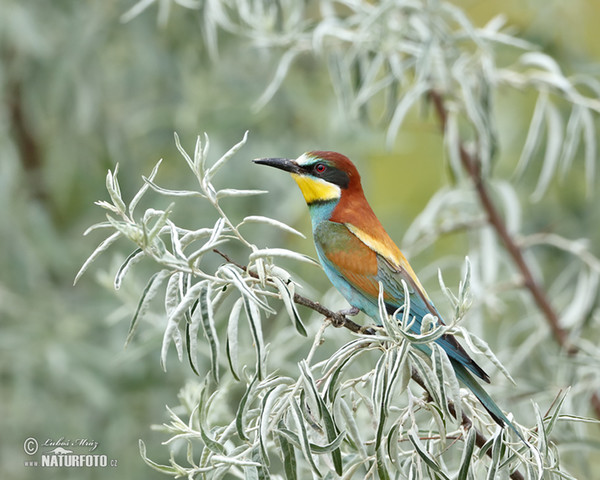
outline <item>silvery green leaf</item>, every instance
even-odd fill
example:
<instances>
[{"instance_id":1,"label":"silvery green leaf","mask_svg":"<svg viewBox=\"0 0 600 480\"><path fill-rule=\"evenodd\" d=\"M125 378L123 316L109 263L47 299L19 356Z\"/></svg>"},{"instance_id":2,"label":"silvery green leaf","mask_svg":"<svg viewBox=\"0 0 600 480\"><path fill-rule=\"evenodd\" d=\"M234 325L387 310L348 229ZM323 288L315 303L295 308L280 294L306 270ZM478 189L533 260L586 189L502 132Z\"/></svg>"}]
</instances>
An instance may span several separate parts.
<instances>
[{"instance_id":1,"label":"silvery green leaf","mask_svg":"<svg viewBox=\"0 0 600 480\"><path fill-rule=\"evenodd\" d=\"M445 480L450 480L449 478L440 467L419 438L419 433L417 429L417 425L416 424L407 432L408 438L415 448L416 452L419 456L436 475Z\"/></svg>"},{"instance_id":2,"label":"silvery green leaf","mask_svg":"<svg viewBox=\"0 0 600 480\"><path fill-rule=\"evenodd\" d=\"M268 437L272 430L271 419L271 413L276 402L280 400L281 394L287 389L287 385L280 384L274 387L267 392L266 393L262 400L259 433L260 443L263 454L263 458L268 459L268 456L266 448Z\"/></svg>"},{"instance_id":3,"label":"silvery green leaf","mask_svg":"<svg viewBox=\"0 0 600 480\"><path fill-rule=\"evenodd\" d=\"M299 436L301 450L305 458L308 462L313 472L319 477L323 476L317 467L312 456L308 434L301 410L296 400L292 398L290 401L292 407L291 412L293 420L294 419Z\"/></svg>"},{"instance_id":4,"label":"silvery green leaf","mask_svg":"<svg viewBox=\"0 0 600 480\"><path fill-rule=\"evenodd\" d=\"M520 231L522 223L522 210L520 201L514 188L510 183L503 181L495 181L494 186L501 198L503 207L506 226L509 232L514 235Z\"/></svg>"},{"instance_id":5,"label":"silvery green leaf","mask_svg":"<svg viewBox=\"0 0 600 480\"><path fill-rule=\"evenodd\" d=\"M297 331L303 336L307 336L306 329L297 310L294 300L293 289L293 283L288 287L282 280L273 276L272 281L274 282L286 309L288 315Z\"/></svg>"},{"instance_id":6,"label":"silvery green leaf","mask_svg":"<svg viewBox=\"0 0 600 480\"><path fill-rule=\"evenodd\" d=\"M560 323L563 328L573 328L582 323L593 310L597 295L600 281L600 272L591 270L581 270L578 276L572 299L564 309L560 317Z\"/></svg>"},{"instance_id":7,"label":"silvery green leaf","mask_svg":"<svg viewBox=\"0 0 600 480\"><path fill-rule=\"evenodd\" d=\"M548 93L543 89L539 94L530 124L525 143L522 150L518 163L515 169L515 176L520 177L528 165L535 151L541 137L542 133L543 120L548 102Z\"/></svg>"},{"instance_id":8,"label":"silvery green leaf","mask_svg":"<svg viewBox=\"0 0 600 480\"><path fill-rule=\"evenodd\" d=\"M180 321L184 314L198 299L201 294L204 287L204 282L199 282L189 288L180 302L172 311L167 321L167 326L164 333L161 351L161 366L166 372L166 360L169 346L172 340L176 347L179 359L181 360L183 355L183 341L179 327Z\"/></svg>"},{"instance_id":9,"label":"silvery green leaf","mask_svg":"<svg viewBox=\"0 0 600 480\"><path fill-rule=\"evenodd\" d=\"M565 139L562 150L561 159L561 176L563 179L571 166L581 139L583 107L579 105L574 105L566 127L565 135Z\"/></svg>"},{"instance_id":10,"label":"silvery green leaf","mask_svg":"<svg viewBox=\"0 0 600 480\"><path fill-rule=\"evenodd\" d=\"M177 149L184 158L186 161L189 167L192 171L195 171L194 164L194 163L185 150L182 146L178 135L175 131L174 133L174 137L176 146Z\"/></svg>"},{"instance_id":11,"label":"silvery green leaf","mask_svg":"<svg viewBox=\"0 0 600 480\"><path fill-rule=\"evenodd\" d=\"M108 249L117 239L121 237L121 232L117 231L111 235L101 242L98 246L87 259L82 266L76 275L73 284L75 285L79 279L87 269L90 265L100 254Z\"/></svg>"},{"instance_id":12,"label":"silvery green leaf","mask_svg":"<svg viewBox=\"0 0 600 480\"><path fill-rule=\"evenodd\" d=\"M238 225L238 229L242 225L249 223L265 223L276 227L299 236L303 238L307 238L303 234L292 227L284 223L274 219L268 217L256 215L252 215L244 218Z\"/></svg>"},{"instance_id":13,"label":"silvery green leaf","mask_svg":"<svg viewBox=\"0 0 600 480\"><path fill-rule=\"evenodd\" d=\"M139 320L144 316L149 306L150 301L155 297L158 289L163 282L171 273L169 270L163 269L153 275L152 276L145 287L140 298L135 312L132 318L125 344L126 347L129 344L132 338Z\"/></svg>"},{"instance_id":14,"label":"silvery green leaf","mask_svg":"<svg viewBox=\"0 0 600 480\"><path fill-rule=\"evenodd\" d=\"M546 107L547 136L545 155L542 170L539 177L538 183L532 195L532 201L539 201L547 189L556 171L563 141L563 125L561 116L556 106L549 102Z\"/></svg>"},{"instance_id":15,"label":"silvery green leaf","mask_svg":"<svg viewBox=\"0 0 600 480\"><path fill-rule=\"evenodd\" d=\"M346 402L344 398L338 398L335 405L339 405L344 420L346 433L351 439L356 447L361 458L366 460L368 455L366 450L364 441L362 437L353 412Z\"/></svg>"},{"instance_id":16,"label":"silvery green leaf","mask_svg":"<svg viewBox=\"0 0 600 480\"><path fill-rule=\"evenodd\" d=\"M155 191L163 195L169 196L182 197L192 197L207 198L203 193L197 191L183 190L173 190L161 187L154 183L150 178L142 177L145 182L150 187Z\"/></svg>"},{"instance_id":17,"label":"silvery green leaf","mask_svg":"<svg viewBox=\"0 0 600 480\"><path fill-rule=\"evenodd\" d=\"M302 50L290 49L282 55L274 76L263 93L253 105L253 111L260 111L272 98L280 87L284 80L294 59L300 54Z\"/></svg>"},{"instance_id":18,"label":"silvery green leaf","mask_svg":"<svg viewBox=\"0 0 600 480\"><path fill-rule=\"evenodd\" d=\"M249 131L245 131L244 135L242 140L232 147L216 162L210 167L206 173L206 179L210 180L227 161L231 159L236 152L246 143Z\"/></svg>"},{"instance_id":19,"label":"silvery green leaf","mask_svg":"<svg viewBox=\"0 0 600 480\"><path fill-rule=\"evenodd\" d=\"M424 94L430 89L430 85L426 81L422 81L415 84L411 89L407 91L402 99L397 105L389 125L386 137L386 143L391 146L396 137L406 115L414 104L421 99Z\"/></svg>"},{"instance_id":20,"label":"silvery green leaf","mask_svg":"<svg viewBox=\"0 0 600 480\"><path fill-rule=\"evenodd\" d=\"M210 281L207 285L204 296L200 298L198 306L196 310L200 310L201 305L206 307L206 314L200 311L200 316L204 330L205 335L209 343L211 355L211 371L214 379L217 384L219 383L219 367L220 351L218 339L215 326L214 315L214 308L212 296L212 289ZM202 299L206 299L203 305Z\"/></svg>"},{"instance_id":21,"label":"silvery green leaf","mask_svg":"<svg viewBox=\"0 0 600 480\"><path fill-rule=\"evenodd\" d=\"M268 193L268 191L262 190L253 190L233 189L228 188L217 191L216 195L216 199L220 199L226 197L242 197L246 196L259 195L263 194Z\"/></svg>"},{"instance_id":22,"label":"silvery green leaf","mask_svg":"<svg viewBox=\"0 0 600 480\"><path fill-rule=\"evenodd\" d=\"M555 59L548 55L544 53L540 52L527 52L520 56L519 60L523 65L532 66L538 67L545 70L558 76L563 76L562 72L558 64Z\"/></svg>"},{"instance_id":23,"label":"silvery green leaf","mask_svg":"<svg viewBox=\"0 0 600 480\"><path fill-rule=\"evenodd\" d=\"M502 438L502 430L498 429L495 436L493 438L491 462L488 471L487 480L492 480L496 479L501 459L501 454L503 449Z\"/></svg>"},{"instance_id":24,"label":"silvery green leaf","mask_svg":"<svg viewBox=\"0 0 600 480\"><path fill-rule=\"evenodd\" d=\"M200 298L194 311L191 317L190 323L186 327L187 338L186 338L188 349L188 359L191 367L195 374L199 376L199 367L197 362L198 352L198 332L200 324L204 319L204 315L202 298ZM218 365L210 370L214 372L218 367ZM213 353L213 346L211 343L211 353ZM211 362L213 358L211 354Z\"/></svg>"},{"instance_id":25,"label":"silvery green leaf","mask_svg":"<svg viewBox=\"0 0 600 480\"><path fill-rule=\"evenodd\" d=\"M149 459L146 452L146 447L143 441L139 438L139 447L140 455L146 464L151 467L151 468L160 472L167 475L177 475L178 473L177 469L172 466L168 466L159 464Z\"/></svg>"},{"instance_id":26,"label":"silvery green leaf","mask_svg":"<svg viewBox=\"0 0 600 480\"><path fill-rule=\"evenodd\" d=\"M583 135L585 147L585 152L584 156L588 190L590 196L594 190L596 162L597 160L597 143L595 122L589 109L582 110L583 131Z\"/></svg>"},{"instance_id":27,"label":"silvery green leaf","mask_svg":"<svg viewBox=\"0 0 600 480\"><path fill-rule=\"evenodd\" d=\"M267 248L263 249L260 249L253 252L249 255L249 260L252 261L258 258L271 257L280 257L289 258L301 261L315 265L319 267L320 264L312 258L306 255L290 250L282 248Z\"/></svg>"},{"instance_id":28,"label":"silvery green leaf","mask_svg":"<svg viewBox=\"0 0 600 480\"><path fill-rule=\"evenodd\" d=\"M106 178L106 187L111 199L119 214L124 215L126 210L126 207L121 194L120 188L117 177L118 171L118 163L115 167L114 172L108 171Z\"/></svg>"},{"instance_id":29,"label":"silvery green leaf","mask_svg":"<svg viewBox=\"0 0 600 480\"><path fill-rule=\"evenodd\" d=\"M135 208L143 196L146 192L148 190L149 186L147 182L145 182L140 189L135 195L131 201L128 208L129 216L133 218ZM162 162L161 158L157 163L152 170L148 180L153 181L157 174L159 168Z\"/></svg>"},{"instance_id":30,"label":"silvery green leaf","mask_svg":"<svg viewBox=\"0 0 600 480\"><path fill-rule=\"evenodd\" d=\"M240 292L247 299L254 305L259 305L264 310L270 313L275 313L271 307L262 300L258 298L254 291L248 286L243 278L234 266L227 264L220 266L218 272L223 277L231 282Z\"/></svg>"},{"instance_id":31,"label":"silvery green leaf","mask_svg":"<svg viewBox=\"0 0 600 480\"><path fill-rule=\"evenodd\" d=\"M208 153L209 146L210 144L208 135L204 132L204 145L202 145L201 135L197 135L194 153L194 166L193 170L200 179L203 175L205 170L205 165Z\"/></svg>"},{"instance_id":32,"label":"silvery green leaf","mask_svg":"<svg viewBox=\"0 0 600 480\"><path fill-rule=\"evenodd\" d=\"M461 336L468 344L472 351L482 354L497 368L503 373L506 378L516 385L515 381L503 364L501 363L485 341L462 328L458 328L455 334Z\"/></svg>"},{"instance_id":33,"label":"silvery green leaf","mask_svg":"<svg viewBox=\"0 0 600 480\"><path fill-rule=\"evenodd\" d=\"M248 437L246 435L245 420L247 417L247 411L246 406L254 394L254 388L258 377L254 376L250 383L247 386L246 390L241 399L238 405L235 422L237 434L243 441L248 441Z\"/></svg>"},{"instance_id":34,"label":"silvery green leaf","mask_svg":"<svg viewBox=\"0 0 600 480\"><path fill-rule=\"evenodd\" d=\"M259 380L264 379L264 343L262 331L261 316L257 304L252 301L243 295L244 306L253 339L254 346L256 354L256 374Z\"/></svg>"},{"instance_id":35,"label":"silvery green leaf","mask_svg":"<svg viewBox=\"0 0 600 480\"><path fill-rule=\"evenodd\" d=\"M140 247L131 253L120 266L115 277L114 284L115 290L119 290L123 279L130 267L138 263L141 259L145 257L145 253Z\"/></svg>"},{"instance_id":36,"label":"silvery green leaf","mask_svg":"<svg viewBox=\"0 0 600 480\"><path fill-rule=\"evenodd\" d=\"M469 472L471 465L473 461L473 453L475 444L476 430L475 428L470 428L467 435L463 452L461 459L461 464L460 469L458 473L457 480L467 480L473 477L469 477Z\"/></svg>"},{"instance_id":37,"label":"silvery green leaf","mask_svg":"<svg viewBox=\"0 0 600 480\"><path fill-rule=\"evenodd\" d=\"M231 372L235 379L239 381L240 377L238 371L239 366L238 355L239 348L238 339L238 330L239 318L243 304L243 299L239 298L234 304L230 312L229 319L227 325L227 331L226 352Z\"/></svg>"}]
</instances>

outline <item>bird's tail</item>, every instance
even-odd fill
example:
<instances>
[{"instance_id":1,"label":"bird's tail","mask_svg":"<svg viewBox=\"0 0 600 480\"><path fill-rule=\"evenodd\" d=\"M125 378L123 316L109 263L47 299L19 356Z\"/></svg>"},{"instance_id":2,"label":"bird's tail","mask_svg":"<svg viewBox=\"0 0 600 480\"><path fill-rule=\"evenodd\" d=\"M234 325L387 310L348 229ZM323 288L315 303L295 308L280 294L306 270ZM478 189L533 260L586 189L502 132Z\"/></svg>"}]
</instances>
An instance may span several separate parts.
<instances>
[{"instance_id":1,"label":"bird's tail","mask_svg":"<svg viewBox=\"0 0 600 480\"><path fill-rule=\"evenodd\" d=\"M526 444L528 444L515 426L507 417L484 389L482 386L464 366L459 362L453 359L450 359L455 371L457 378L474 394L496 423L502 427L507 426Z\"/></svg>"}]
</instances>

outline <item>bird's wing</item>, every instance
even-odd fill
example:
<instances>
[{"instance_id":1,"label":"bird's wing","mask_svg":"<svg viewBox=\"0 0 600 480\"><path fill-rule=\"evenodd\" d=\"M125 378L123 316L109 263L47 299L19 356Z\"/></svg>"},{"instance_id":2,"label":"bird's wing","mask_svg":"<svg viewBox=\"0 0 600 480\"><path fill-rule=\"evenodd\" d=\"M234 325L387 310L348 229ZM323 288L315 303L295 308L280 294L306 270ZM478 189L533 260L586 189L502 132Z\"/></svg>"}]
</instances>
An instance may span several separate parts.
<instances>
[{"instance_id":1,"label":"bird's wing","mask_svg":"<svg viewBox=\"0 0 600 480\"><path fill-rule=\"evenodd\" d=\"M366 300L376 309L380 281L383 285L384 293L384 301L389 314L393 313L404 305L405 295L402 280L406 283L410 297L411 317L416 318L411 330L420 333L422 319L428 312L435 316L443 323L439 313L427 295L406 259L400 254L400 259L390 251L377 251L377 242L362 232L361 239L346 225L333 222L322 222L314 231L315 242L326 271L331 278L331 272L340 277L352 287L351 293L346 295L347 300L353 305L365 310L360 304ZM451 358L461 363L478 377L489 383L489 377L468 355L452 335L444 335L436 341ZM334 280L334 285L344 294L343 288ZM361 298L355 297L356 292Z\"/></svg>"}]
</instances>

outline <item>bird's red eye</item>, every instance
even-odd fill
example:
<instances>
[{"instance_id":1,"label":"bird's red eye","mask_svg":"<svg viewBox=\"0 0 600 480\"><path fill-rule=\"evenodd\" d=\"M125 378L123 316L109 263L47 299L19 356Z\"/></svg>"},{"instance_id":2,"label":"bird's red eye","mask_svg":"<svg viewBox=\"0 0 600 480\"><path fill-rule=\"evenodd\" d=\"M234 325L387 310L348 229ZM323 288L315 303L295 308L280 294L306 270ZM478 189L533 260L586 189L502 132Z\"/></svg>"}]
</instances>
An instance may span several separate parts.
<instances>
[{"instance_id":1,"label":"bird's red eye","mask_svg":"<svg viewBox=\"0 0 600 480\"><path fill-rule=\"evenodd\" d=\"M315 170L317 173L321 173L325 172L326 168L327 168L326 165L322 164L323 163L319 163L315 165Z\"/></svg>"}]
</instances>

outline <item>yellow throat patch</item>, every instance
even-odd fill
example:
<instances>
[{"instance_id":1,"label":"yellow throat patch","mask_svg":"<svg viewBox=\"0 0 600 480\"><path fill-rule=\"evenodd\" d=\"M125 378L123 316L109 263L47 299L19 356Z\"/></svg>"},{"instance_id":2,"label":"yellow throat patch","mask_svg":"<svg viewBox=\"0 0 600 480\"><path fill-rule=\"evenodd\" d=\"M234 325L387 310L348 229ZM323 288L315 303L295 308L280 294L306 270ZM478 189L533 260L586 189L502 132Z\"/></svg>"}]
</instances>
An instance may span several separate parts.
<instances>
[{"instance_id":1,"label":"yellow throat patch","mask_svg":"<svg viewBox=\"0 0 600 480\"><path fill-rule=\"evenodd\" d=\"M336 185L320 179L296 174L291 174L291 175L299 186L307 204L320 201L335 200L340 198L341 194L341 189Z\"/></svg>"}]
</instances>

